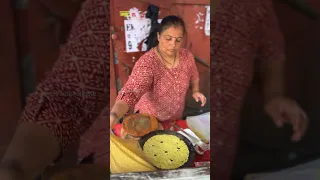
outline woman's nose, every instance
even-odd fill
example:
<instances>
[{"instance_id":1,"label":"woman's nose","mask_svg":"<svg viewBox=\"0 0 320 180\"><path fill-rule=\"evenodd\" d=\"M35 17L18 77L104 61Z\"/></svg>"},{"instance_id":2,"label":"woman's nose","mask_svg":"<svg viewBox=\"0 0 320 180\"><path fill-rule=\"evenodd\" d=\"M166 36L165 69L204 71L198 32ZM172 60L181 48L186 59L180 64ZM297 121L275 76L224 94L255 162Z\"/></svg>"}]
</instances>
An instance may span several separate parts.
<instances>
[{"instance_id":1,"label":"woman's nose","mask_svg":"<svg viewBox=\"0 0 320 180\"><path fill-rule=\"evenodd\" d=\"M174 47L176 46L176 40L174 39L170 41L170 45Z\"/></svg>"}]
</instances>

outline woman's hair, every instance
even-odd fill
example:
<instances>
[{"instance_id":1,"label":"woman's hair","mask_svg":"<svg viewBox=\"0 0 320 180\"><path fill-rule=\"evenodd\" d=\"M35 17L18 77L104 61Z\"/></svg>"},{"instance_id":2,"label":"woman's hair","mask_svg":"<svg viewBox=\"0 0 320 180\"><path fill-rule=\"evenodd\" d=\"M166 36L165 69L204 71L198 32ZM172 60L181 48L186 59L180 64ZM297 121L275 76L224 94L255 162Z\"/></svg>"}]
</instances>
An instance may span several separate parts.
<instances>
[{"instance_id":1,"label":"woman's hair","mask_svg":"<svg viewBox=\"0 0 320 180\"><path fill-rule=\"evenodd\" d=\"M185 24L182 18L181 18L177 16L171 15L169 16L165 16L167 17L163 18L160 24L154 24L152 28L151 29L149 36L147 40L147 49L148 51L154 47L155 47L159 44L157 36L158 32L160 34L167 29L171 27L182 27L184 35L186 33L186 29Z\"/></svg>"}]
</instances>

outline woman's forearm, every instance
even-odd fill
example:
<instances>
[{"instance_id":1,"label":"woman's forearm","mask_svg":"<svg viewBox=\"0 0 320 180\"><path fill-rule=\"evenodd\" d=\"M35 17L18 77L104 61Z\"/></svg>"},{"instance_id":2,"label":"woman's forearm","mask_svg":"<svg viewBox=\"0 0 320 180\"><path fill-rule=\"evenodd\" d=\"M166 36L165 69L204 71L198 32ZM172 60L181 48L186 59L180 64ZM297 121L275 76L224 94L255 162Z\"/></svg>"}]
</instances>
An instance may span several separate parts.
<instances>
[{"instance_id":1,"label":"woman's forearm","mask_svg":"<svg viewBox=\"0 0 320 180\"><path fill-rule=\"evenodd\" d=\"M283 59L279 60L270 60L262 65L263 82L264 98L266 102L276 96L280 96L284 95L285 91L285 61L286 60Z\"/></svg>"},{"instance_id":2,"label":"woman's forearm","mask_svg":"<svg viewBox=\"0 0 320 180\"><path fill-rule=\"evenodd\" d=\"M116 123L129 111L129 107L125 101L121 100L117 100L111 110L112 115L111 113L110 123L111 127Z\"/></svg>"},{"instance_id":3,"label":"woman's forearm","mask_svg":"<svg viewBox=\"0 0 320 180\"><path fill-rule=\"evenodd\" d=\"M39 125L32 123L22 123L17 129L13 138L1 162L2 168L6 168L10 169L13 168L12 166L21 170L25 179L33 179L37 176L60 155L60 146L58 141L48 129Z\"/></svg>"},{"instance_id":4,"label":"woman's forearm","mask_svg":"<svg viewBox=\"0 0 320 180\"><path fill-rule=\"evenodd\" d=\"M194 92L199 92L200 91L199 84L199 80L192 80L191 83L191 91Z\"/></svg>"}]
</instances>

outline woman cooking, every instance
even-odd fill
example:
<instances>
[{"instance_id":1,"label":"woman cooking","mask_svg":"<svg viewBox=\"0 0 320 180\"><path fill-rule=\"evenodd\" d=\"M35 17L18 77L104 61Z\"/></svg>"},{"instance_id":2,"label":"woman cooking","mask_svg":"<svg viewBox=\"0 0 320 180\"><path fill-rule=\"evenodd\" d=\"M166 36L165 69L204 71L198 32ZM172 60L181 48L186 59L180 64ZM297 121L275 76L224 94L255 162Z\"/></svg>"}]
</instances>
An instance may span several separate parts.
<instances>
[{"instance_id":1,"label":"woman cooking","mask_svg":"<svg viewBox=\"0 0 320 180\"><path fill-rule=\"evenodd\" d=\"M187 50L180 47L186 34L185 24L183 20L176 16L166 16L162 21L160 25L150 35L148 39L149 43L148 51L137 61L127 82L118 94L117 100L110 113L110 121L111 129L131 108L136 112L150 115L156 118L161 124L163 129L170 129L171 122L182 118L185 102L185 97L191 83L191 87L193 98L197 101L201 101L201 105L204 106L206 102L205 96L199 92L199 76L193 55ZM146 158L136 146L134 141L122 141L110 135L110 169L112 173L151 171L155 170L152 165L147 162ZM135 129L139 129L147 124L145 121L140 122L130 116L129 120L133 119L135 125L129 127L131 131ZM138 138L151 131L151 129L144 131L140 136L135 133L134 137ZM125 139L127 136L122 133L119 135ZM170 154L175 152L170 149L167 149ZM168 168L171 166L166 164L162 166ZM122 126L128 128L127 123ZM176 168L181 164L172 166ZM153 153L158 154L153 149ZM161 149L159 145L157 150ZM159 162L154 159L153 162ZM120 128L118 125L115 129Z\"/></svg>"},{"instance_id":2,"label":"woman cooking","mask_svg":"<svg viewBox=\"0 0 320 180\"><path fill-rule=\"evenodd\" d=\"M186 34L186 30L184 22L180 17L174 16L166 16L162 21L160 25L154 30L158 33L150 33L150 36L157 35L157 37L149 37L149 41L153 41L150 46L148 51L137 61L127 82L118 94L117 100L110 113L110 124L112 128L131 108L136 112L149 114L157 118L161 123L164 129L168 129L171 121L181 119L184 110L185 98L187 91L191 84L192 95L195 100L201 102L201 106L205 106L206 98L199 90L199 76L193 55L187 50L180 47Z\"/></svg>"},{"instance_id":3,"label":"woman cooking","mask_svg":"<svg viewBox=\"0 0 320 180\"><path fill-rule=\"evenodd\" d=\"M35 178L50 164L61 161L73 145L83 138L85 132L95 137L89 147L85 142L81 150L95 153L95 163L107 164L109 160L109 149L106 137L110 131L108 127L102 130L93 132L95 126L99 126L107 118L100 118L101 111L106 110L106 117L109 117L109 85L108 72L109 52L105 50L109 48L109 12L108 7L109 1L97 0L86 0L73 25L68 42L61 48L61 52L50 75L41 83L33 93L29 95L27 103L22 114L21 119L14 136L1 162L0 175L0 180L11 180L15 179L22 180ZM188 58L186 50L179 49L182 40L185 33L183 22L169 25L164 19L159 28L159 51L166 61L162 60L156 48L148 52L137 62L129 81L122 91L123 96L119 98L112 111L119 117L123 116L134 103L140 99L139 108L140 112L148 112L156 107L159 113L167 112L171 108L164 108L160 112L161 104L157 104L156 98L166 99L161 94L153 93L160 90L152 86L156 84L162 88L170 89L166 98L175 98L162 103L167 107L183 102L176 101L186 97L177 95L188 87L184 83L185 89L181 87L183 79L188 83L186 76L190 78L190 66L195 63ZM164 74L160 84L159 74L163 72L166 66L167 73L181 75L185 70L184 78L176 79L179 83L173 85L172 77ZM153 87L143 93L139 93L127 90L133 85L140 90L137 85L142 86L148 85ZM198 87L196 83L192 86L194 91L194 97L198 98L203 95L196 92ZM174 59L171 52L166 51L170 48L179 51ZM138 80L143 81L150 79L152 74L153 83L139 83ZM164 119L178 118L178 111L169 117ZM112 115L109 120L115 123L119 119ZM145 67L155 70L147 73L151 76L146 76ZM153 99L142 108L142 103L151 98ZM158 62L166 62L170 62L162 65L161 71ZM131 102L125 103L129 96L133 97ZM164 117L152 113L161 121ZM205 103L205 97L201 103ZM145 65L146 61L151 63ZM179 32L179 35L173 34Z\"/></svg>"}]
</instances>

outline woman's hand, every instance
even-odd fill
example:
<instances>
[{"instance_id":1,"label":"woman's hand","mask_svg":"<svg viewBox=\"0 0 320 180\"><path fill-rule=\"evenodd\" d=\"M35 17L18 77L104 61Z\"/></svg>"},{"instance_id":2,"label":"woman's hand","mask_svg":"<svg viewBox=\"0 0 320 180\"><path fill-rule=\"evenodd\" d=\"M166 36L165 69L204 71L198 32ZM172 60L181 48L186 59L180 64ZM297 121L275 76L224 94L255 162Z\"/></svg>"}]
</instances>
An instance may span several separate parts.
<instances>
[{"instance_id":1,"label":"woman's hand","mask_svg":"<svg viewBox=\"0 0 320 180\"><path fill-rule=\"evenodd\" d=\"M193 92L192 96L195 100L197 102L201 101L201 106L204 106L206 103L206 98L202 93L198 92Z\"/></svg>"},{"instance_id":2,"label":"woman's hand","mask_svg":"<svg viewBox=\"0 0 320 180\"><path fill-rule=\"evenodd\" d=\"M117 122L117 117L113 116L115 115L110 114L110 129L113 129Z\"/></svg>"},{"instance_id":3,"label":"woman's hand","mask_svg":"<svg viewBox=\"0 0 320 180\"><path fill-rule=\"evenodd\" d=\"M295 101L284 97L276 97L267 102L265 106L265 111L272 119L276 125L277 127L281 127L286 123L288 123L292 125L293 129L292 141L299 141L303 136L306 132L308 127L309 121L307 115Z\"/></svg>"}]
</instances>

